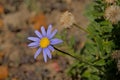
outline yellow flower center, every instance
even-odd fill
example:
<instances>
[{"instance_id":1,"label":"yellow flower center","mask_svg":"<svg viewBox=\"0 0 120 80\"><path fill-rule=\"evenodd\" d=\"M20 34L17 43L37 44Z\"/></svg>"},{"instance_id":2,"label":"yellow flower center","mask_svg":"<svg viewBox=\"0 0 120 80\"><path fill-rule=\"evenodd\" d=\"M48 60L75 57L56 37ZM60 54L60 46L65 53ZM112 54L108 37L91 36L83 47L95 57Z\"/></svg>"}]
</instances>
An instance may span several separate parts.
<instances>
[{"instance_id":1,"label":"yellow flower center","mask_svg":"<svg viewBox=\"0 0 120 80\"><path fill-rule=\"evenodd\" d=\"M39 44L41 48L45 48L50 44L50 40L47 38L45 37L40 40L40 44Z\"/></svg>"}]
</instances>

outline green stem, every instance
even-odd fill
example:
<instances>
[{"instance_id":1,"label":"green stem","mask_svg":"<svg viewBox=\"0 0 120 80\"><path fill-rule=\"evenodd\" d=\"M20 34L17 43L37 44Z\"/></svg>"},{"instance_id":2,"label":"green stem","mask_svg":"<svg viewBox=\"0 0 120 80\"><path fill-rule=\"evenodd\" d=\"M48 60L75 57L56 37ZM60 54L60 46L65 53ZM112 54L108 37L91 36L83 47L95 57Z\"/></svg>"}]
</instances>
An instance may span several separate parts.
<instances>
[{"instance_id":1,"label":"green stem","mask_svg":"<svg viewBox=\"0 0 120 80\"><path fill-rule=\"evenodd\" d=\"M87 33L89 33L89 32L80 26L75 23L73 25Z\"/></svg>"},{"instance_id":2,"label":"green stem","mask_svg":"<svg viewBox=\"0 0 120 80\"><path fill-rule=\"evenodd\" d=\"M87 62L81 60L81 59L70 54L57 48L53 46L55 50L56 50L64 54L68 55L77 60L86 64L93 66L93 65Z\"/></svg>"},{"instance_id":3,"label":"green stem","mask_svg":"<svg viewBox=\"0 0 120 80\"><path fill-rule=\"evenodd\" d=\"M97 67L93 64L91 64L80 59L79 58L72 55L68 53L57 48L53 46L55 50L56 50L64 54L68 55L77 60L86 64L94 67L98 69L103 72L105 72L103 70Z\"/></svg>"},{"instance_id":4,"label":"green stem","mask_svg":"<svg viewBox=\"0 0 120 80\"><path fill-rule=\"evenodd\" d=\"M79 60L79 59L72 55L68 53L57 48L53 46L55 50L59 51L60 52L70 56L78 60Z\"/></svg>"}]
</instances>

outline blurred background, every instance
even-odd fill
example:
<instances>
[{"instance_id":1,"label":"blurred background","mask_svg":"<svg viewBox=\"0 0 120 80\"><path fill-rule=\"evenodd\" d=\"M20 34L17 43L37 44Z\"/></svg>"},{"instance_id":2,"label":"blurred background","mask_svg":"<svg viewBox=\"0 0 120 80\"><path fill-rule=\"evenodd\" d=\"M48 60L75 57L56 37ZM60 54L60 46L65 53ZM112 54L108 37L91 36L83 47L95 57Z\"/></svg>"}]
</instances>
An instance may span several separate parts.
<instances>
[{"instance_id":1,"label":"blurred background","mask_svg":"<svg viewBox=\"0 0 120 80\"><path fill-rule=\"evenodd\" d=\"M59 22L61 14L66 11L70 11L74 16L77 23L81 25L84 29L89 24L88 19L87 19L84 14L86 8L87 10L87 5L89 4L91 0L0 0L0 80L74 80L69 76L67 75L66 71L71 63L72 63L72 59L68 56L56 54L59 52L56 52L52 53L53 57L53 59L47 61L49 62L45 63L44 64L42 53L35 61L33 57L37 49L32 49L27 47L27 44L30 43L27 39L28 36L34 36L34 30L39 30L41 25L43 25L46 29L49 24L53 24L53 28L57 28L60 35L63 28ZM68 31L70 31L69 36L74 36L76 45L75 46L76 49L80 49L84 44L85 38L85 34L83 31L79 31L77 28L73 27Z\"/></svg>"}]
</instances>

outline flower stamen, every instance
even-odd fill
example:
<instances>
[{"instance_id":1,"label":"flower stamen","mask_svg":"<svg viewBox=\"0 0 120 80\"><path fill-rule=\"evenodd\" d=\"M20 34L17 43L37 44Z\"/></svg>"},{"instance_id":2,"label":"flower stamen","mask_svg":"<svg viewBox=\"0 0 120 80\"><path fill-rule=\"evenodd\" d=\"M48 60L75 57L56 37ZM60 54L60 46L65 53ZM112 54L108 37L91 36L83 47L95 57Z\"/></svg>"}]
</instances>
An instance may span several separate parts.
<instances>
[{"instance_id":1,"label":"flower stamen","mask_svg":"<svg viewBox=\"0 0 120 80\"><path fill-rule=\"evenodd\" d=\"M44 37L40 40L40 44L39 44L41 48L45 48L50 44L50 40L46 37Z\"/></svg>"}]
</instances>

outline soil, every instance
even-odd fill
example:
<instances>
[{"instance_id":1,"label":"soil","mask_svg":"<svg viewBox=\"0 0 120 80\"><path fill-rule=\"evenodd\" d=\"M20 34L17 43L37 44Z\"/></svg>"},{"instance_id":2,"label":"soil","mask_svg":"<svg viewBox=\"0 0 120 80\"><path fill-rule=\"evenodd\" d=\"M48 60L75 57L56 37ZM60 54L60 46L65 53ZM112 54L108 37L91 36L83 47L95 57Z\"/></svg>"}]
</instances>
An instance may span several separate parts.
<instances>
[{"instance_id":1,"label":"soil","mask_svg":"<svg viewBox=\"0 0 120 80\"><path fill-rule=\"evenodd\" d=\"M32 36L36 35L34 33L35 28L34 24L30 21L32 16L33 18L36 14L37 13L43 13L46 18L44 24L49 25L49 24L53 24L54 28L56 28L60 31L59 32L64 28L59 24L59 20L61 13L62 13L67 10L71 12L72 12L75 17L77 23L80 24L85 29L88 23L88 20L84 15L85 10L86 6L90 1L91 0L36 0L36 2L35 2L32 0L0 0L0 5L2 6L0 10L3 9L3 11L0 11L0 37L0 66L4 66L8 68L8 75L4 76L1 80L73 80L66 72L71 63L70 58L67 56L58 55L56 51L53 54L53 58L46 63L43 60L43 58L42 53L35 61L33 57L35 52L38 49L32 49L27 46L30 42L27 39L28 36ZM85 38L85 34L83 31L77 30L79 29L72 27L74 28L70 29L70 35L76 36L75 37L76 41L80 42L77 45L78 49L79 48L83 46ZM2 76L1 73L0 76Z\"/></svg>"}]
</instances>

